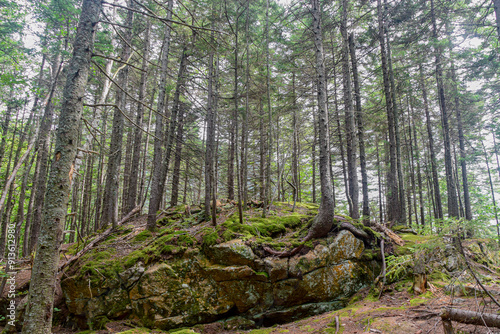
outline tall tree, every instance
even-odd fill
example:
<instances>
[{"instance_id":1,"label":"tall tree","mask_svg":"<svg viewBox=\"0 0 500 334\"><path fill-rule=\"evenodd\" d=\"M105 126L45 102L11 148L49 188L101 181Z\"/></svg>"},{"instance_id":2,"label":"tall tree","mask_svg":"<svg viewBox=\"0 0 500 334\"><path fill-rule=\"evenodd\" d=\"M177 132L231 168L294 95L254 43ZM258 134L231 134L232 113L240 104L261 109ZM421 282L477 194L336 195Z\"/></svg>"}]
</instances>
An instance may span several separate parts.
<instances>
[{"instance_id":1,"label":"tall tree","mask_svg":"<svg viewBox=\"0 0 500 334\"><path fill-rule=\"evenodd\" d=\"M349 47L352 65L353 76L356 107L356 117L358 128L357 137L358 135L359 153L362 181L362 192L363 196L362 213L365 222L369 222L370 211L369 207L368 186L368 179L366 163L366 159L364 135L363 110L362 112L360 83L354 40L354 33L349 34Z\"/></svg>"},{"instance_id":2,"label":"tall tree","mask_svg":"<svg viewBox=\"0 0 500 334\"><path fill-rule=\"evenodd\" d=\"M459 217L459 209L455 182L453 172L451 152L450 134L446 96L445 97L444 77L443 79L442 48L437 43L439 42L438 37L437 25L435 11L434 0L431 0L431 12L432 32L432 36L435 44L434 48L435 66L435 72L438 96L441 113L443 137L444 141L445 165L448 205L448 213L450 217Z\"/></svg>"},{"instance_id":3,"label":"tall tree","mask_svg":"<svg viewBox=\"0 0 500 334\"><path fill-rule=\"evenodd\" d=\"M150 196L148 211L147 228L151 231L156 231L156 218L163 195L165 175L163 160L164 154L164 129L165 103L167 83L169 51L170 53L171 28L170 24L166 24L165 27L161 64L160 79L158 87L158 95L157 110L155 126L155 133L152 178ZM169 0L167 6L167 21L172 19L173 0Z\"/></svg>"},{"instance_id":4,"label":"tall tree","mask_svg":"<svg viewBox=\"0 0 500 334\"><path fill-rule=\"evenodd\" d=\"M95 0L84 0L73 48L73 56L68 66L67 75L57 133L53 159L48 180L44 210L44 223L41 227L40 236L37 245L36 255L33 267L27 305L22 333L31 334L46 334L51 333L56 276L59 265L59 247L62 241L63 229L65 222L74 162L77 151L79 126L83 107L83 101L89 70L94 41L94 34L98 23L102 2Z\"/></svg>"},{"instance_id":5,"label":"tall tree","mask_svg":"<svg viewBox=\"0 0 500 334\"><path fill-rule=\"evenodd\" d=\"M387 59L387 53L385 39L385 32L384 13L382 10L381 0L377 0L378 26L378 37L380 45L383 80L385 97L385 101L387 113L389 141L389 169L387 175L387 219L392 224L402 221L401 213L401 206L398 188L397 177L397 159L396 142L395 125L393 105L393 96L391 92L390 81Z\"/></svg>"},{"instance_id":6,"label":"tall tree","mask_svg":"<svg viewBox=\"0 0 500 334\"><path fill-rule=\"evenodd\" d=\"M318 119L318 137L320 153L319 154L319 166L321 194L321 202L318 214L315 218L308 234L309 236L313 237L325 235L331 228L333 223L334 209L333 196L330 171L329 147L328 122L327 124L328 115L326 101L326 82L321 21L321 10L319 0L311 0L312 28L314 43L315 61L317 77Z\"/></svg>"}]
</instances>

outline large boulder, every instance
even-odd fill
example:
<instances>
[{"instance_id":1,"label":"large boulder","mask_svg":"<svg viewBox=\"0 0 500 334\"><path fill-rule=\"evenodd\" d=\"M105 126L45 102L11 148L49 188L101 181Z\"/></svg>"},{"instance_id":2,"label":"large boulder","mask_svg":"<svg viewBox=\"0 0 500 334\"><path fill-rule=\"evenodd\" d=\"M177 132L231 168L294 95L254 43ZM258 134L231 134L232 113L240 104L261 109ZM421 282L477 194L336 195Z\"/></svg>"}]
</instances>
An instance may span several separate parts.
<instances>
[{"instance_id":1,"label":"large boulder","mask_svg":"<svg viewBox=\"0 0 500 334\"><path fill-rule=\"evenodd\" d=\"M241 240L234 240L204 249L191 249L172 259L146 266L141 261L112 279L95 276L84 280L76 276L64 279L62 285L68 309L71 314L90 323L97 317L105 316L110 319L122 319L126 317L145 326L167 330L173 328L193 325L236 316L260 323L269 324L288 321L298 318L343 307L351 295L372 281L375 275L373 269L379 266L361 260L364 247L363 243L347 231L342 231L335 237L318 244L306 254L286 259L270 257L260 258Z\"/></svg>"}]
</instances>

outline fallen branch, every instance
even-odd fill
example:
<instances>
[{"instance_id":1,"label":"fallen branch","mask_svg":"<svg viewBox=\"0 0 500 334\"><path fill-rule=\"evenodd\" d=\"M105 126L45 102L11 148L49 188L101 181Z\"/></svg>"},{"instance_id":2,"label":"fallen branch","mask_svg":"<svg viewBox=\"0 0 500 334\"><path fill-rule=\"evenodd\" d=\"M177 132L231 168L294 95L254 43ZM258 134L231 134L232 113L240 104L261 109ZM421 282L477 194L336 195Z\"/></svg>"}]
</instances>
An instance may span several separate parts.
<instances>
[{"instance_id":1,"label":"fallen branch","mask_svg":"<svg viewBox=\"0 0 500 334\"><path fill-rule=\"evenodd\" d=\"M60 271L73 263L83 255L91 249L98 243L108 237L112 232L117 229L113 227L110 227L105 231L93 240L74 256L60 266L59 269ZM135 214L141 210L142 205L138 205L131 211L120 220L116 225L116 227L120 226L126 222Z\"/></svg>"},{"instance_id":2,"label":"fallen branch","mask_svg":"<svg viewBox=\"0 0 500 334\"><path fill-rule=\"evenodd\" d=\"M466 324L468 324L484 326L500 328L500 315L488 313L483 313L459 309L449 308L445 308L441 313L441 317L443 322L448 321L454 321Z\"/></svg>"},{"instance_id":3,"label":"fallen branch","mask_svg":"<svg viewBox=\"0 0 500 334\"><path fill-rule=\"evenodd\" d=\"M386 234L392 241L400 246L404 246L405 244L404 240L390 229L386 227L381 224L374 222L372 226L377 230Z\"/></svg>"}]
</instances>

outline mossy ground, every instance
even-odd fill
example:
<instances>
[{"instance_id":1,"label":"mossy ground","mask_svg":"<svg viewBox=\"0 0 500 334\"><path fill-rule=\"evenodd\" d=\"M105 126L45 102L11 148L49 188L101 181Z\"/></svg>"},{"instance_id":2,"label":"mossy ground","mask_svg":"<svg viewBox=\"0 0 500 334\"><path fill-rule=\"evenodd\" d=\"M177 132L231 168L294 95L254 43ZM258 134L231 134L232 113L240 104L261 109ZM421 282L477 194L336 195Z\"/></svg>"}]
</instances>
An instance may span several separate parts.
<instances>
[{"instance_id":1,"label":"mossy ground","mask_svg":"<svg viewBox=\"0 0 500 334\"><path fill-rule=\"evenodd\" d=\"M90 278L93 284L102 279L116 278L117 274L141 261L146 264L150 264L167 259L181 256L190 248L203 248L234 239L242 239L250 242L258 247L264 244L272 248L279 250L298 246L302 238L307 234L308 227L319 208L318 204L298 203L293 213L291 203L275 202L271 207L266 218L262 218L262 209L250 208L244 212L244 219L241 223L233 205L228 204L218 209L217 226L212 226L210 222L199 222L202 213L201 209L190 209L195 214L187 215L185 204L172 208L161 214L157 222L158 231L153 233L145 229L145 216L139 217L119 227L103 241L93 249L81 257L71 270L79 276ZM74 255L93 239L89 237L82 243L76 243L68 248L67 254Z\"/></svg>"}]
</instances>

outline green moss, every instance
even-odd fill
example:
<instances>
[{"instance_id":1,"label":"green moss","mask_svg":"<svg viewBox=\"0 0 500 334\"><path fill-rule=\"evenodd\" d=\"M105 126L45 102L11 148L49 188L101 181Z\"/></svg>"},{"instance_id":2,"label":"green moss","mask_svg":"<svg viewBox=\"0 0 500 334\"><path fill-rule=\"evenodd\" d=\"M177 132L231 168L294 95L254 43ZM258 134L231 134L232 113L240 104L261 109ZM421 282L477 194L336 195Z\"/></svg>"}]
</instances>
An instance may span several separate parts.
<instances>
[{"instance_id":1,"label":"green moss","mask_svg":"<svg viewBox=\"0 0 500 334\"><path fill-rule=\"evenodd\" d=\"M135 236L134 241L138 242L142 242L146 240L152 236L152 232L148 230L145 230L139 233L139 234Z\"/></svg>"},{"instance_id":2,"label":"green moss","mask_svg":"<svg viewBox=\"0 0 500 334\"><path fill-rule=\"evenodd\" d=\"M204 230L204 234L202 238L204 246L211 246L217 244L217 239L218 241L219 236L216 230L214 230L209 228Z\"/></svg>"},{"instance_id":3,"label":"green moss","mask_svg":"<svg viewBox=\"0 0 500 334\"><path fill-rule=\"evenodd\" d=\"M269 274L266 272L254 272L258 275L261 275L267 277L265 278L269 278Z\"/></svg>"},{"instance_id":4,"label":"green moss","mask_svg":"<svg viewBox=\"0 0 500 334\"><path fill-rule=\"evenodd\" d=\"M422 294L417 297L410 300L410 306L416 306L424 303L428 301L433 295L431 291L427 291L426 293Z\"/></svg>"},{"instance_id":5,"label":"green moss","mask_svg":"<svg viewBox=\"0 0 500 334\"><path fill-rule=\"evenodd\" d=\"M173 334L190 334L197 333L190 329L181 329L179 330L170 330L170 333Z\"/></svg>"},{"instance_id":6,"label":"green moss","mask_svg":"<svg viewBox=\"0 0 500 334\"><path fill-rule=\"evenodd\" d=\"M428 276L428 280L430 281L434 281L449 282L450 278L450 276L446 273L442 271L436 270L435 270Z\"/></svg>"},{"instance_id":7,"label":"green moss","mask_svg":"<svg viewBox=\"0 0 500 334\"><path fill-rule=\"evenodd\" d=\"M143 262L148 263L148 258L150 257L146 254L145 254L143 250L135 250L127 255L123 260L123 265L124 263L125 268L129 268L136 264L139 260L142 260Z\"/></svg>"},{"instance_id":8,"label":"green moss","mask_svg":"<svg viewBox=\"0 0 500 334\"><path fill-rule=\"evenodd\" d=\"M270 333L275 329L271 328L263 328L261 329L255 329L250 331L249 333L252 334L268 334Z\"/></svg>"},{"instance_id":9,"label":"green moss","mask_svg":"<svg viewBox=\"0 0 500 334\"><path fill-rule=\"evenodd\" d=\"M100 330L105 329L105 325L110 321L106 316L102 315L103 316L98 316L92 319L92 321L90 325L91 329L96 330Z\"/></svg>"},{"instance_id":10,"label":"green moss","mask_svg":"<svg viewBox=\"0 0 500 334\"><path fill-rule=\"evenodd\" d=\"M122 334L147 334L151 333L151 329L145 328L135 328L122 332L119 333ZM167 333L169 332L160 331L156 329L155 332L156 333Z\"/></svg>"}]
</instances>

